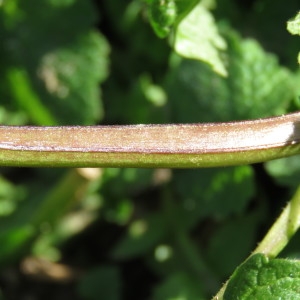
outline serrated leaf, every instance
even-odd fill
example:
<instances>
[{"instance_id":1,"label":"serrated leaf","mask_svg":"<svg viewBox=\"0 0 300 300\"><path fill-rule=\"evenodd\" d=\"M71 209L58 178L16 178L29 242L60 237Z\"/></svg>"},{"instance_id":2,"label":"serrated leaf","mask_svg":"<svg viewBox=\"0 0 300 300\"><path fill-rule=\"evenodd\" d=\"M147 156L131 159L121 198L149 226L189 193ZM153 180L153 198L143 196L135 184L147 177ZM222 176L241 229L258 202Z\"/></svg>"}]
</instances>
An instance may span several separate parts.
<instances>
[{"instance_id":1,"label":"serrated leaf","mask_svg":"<svg viewBox=\"0 0 300 300\"><path fill-rule=\"evenodd\" d=\"M226 42L219 34L212 15L203 5L199 4L179 23L176 29L174 47L176 52L184 57L203 61L211 65L214 71L223 76L227 76L227 73L224 62L221 57L219 52L226 49Z\"/></svg>"},{"instance_id":2,"label":"serrated leaf","mask_svg":"<svg viewBox=\"0 0 300 300\"><path fill-rule=\"evenodd\" d=\"M294 97L298 86L295 81L292 73L278 64L277 58L273 55L265 52L259 44L254 40L250 39L242 40L235 34L230 34L227 40L228 48L228 78L223 78L218 76L205 65L195 61L183 60L177 65L169 76L168 81L168 92L173 108L173 117L175 122L199 122L224 121L256 118L284 113L288 104Z\"/></svg>"},{"instance_id":3,"label":"serrated leaf","mask_svg":"<svg viewBox=\"0 0 300 300\"><path fill-rule=\"evenodd\" d=\"M262 254L257 254L252 256L235 271L229 281L223 297L224 300L234 300L238 299L243 300L254 299L275 300L273 299L289 300L291 299L296 300L300 300L300 262L296 260L274 259L269 259Z\"/></svg>"}]
</instances>

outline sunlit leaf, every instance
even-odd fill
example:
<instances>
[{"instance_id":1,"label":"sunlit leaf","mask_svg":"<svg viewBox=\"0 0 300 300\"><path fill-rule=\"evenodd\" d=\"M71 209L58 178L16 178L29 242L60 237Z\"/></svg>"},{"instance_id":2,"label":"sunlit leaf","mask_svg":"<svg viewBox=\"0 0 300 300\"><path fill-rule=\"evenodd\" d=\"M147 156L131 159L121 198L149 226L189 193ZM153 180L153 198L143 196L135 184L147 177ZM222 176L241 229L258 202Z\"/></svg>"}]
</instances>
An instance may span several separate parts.
<instances>
[{"instance_id":1,"label":"sunlit leaf","mask_svg":"<svg viewBox=\"0 0 300 300\"><path fill-rule=\"evenodd\" d=\"M235 34L230 34L227 40L228 46L228 78L223 78L217 75L213 72L205 65L195 61L183 60L175 65L173 72L168 75L168 92L169 96L172 100L171 104L173 108L173 116L177 122L197 122L224 121L244 119L250 119L273 115L281 114L285 112L288 105L294 98L298 89L298 85L295 81L292 73L285 68L280 66L276 57L272 54L266 53L258 43L251 39L244 40L240 38Z\"/></svg>"},{"instance_id":2,"label":"sunlit leaf","mask_svg":"<svg viewBox=\"0 0 300 300\"><path fill-rule=\"evenodd\" d=\"M199 4L181 21L176 30L174 46L176 52L184 57L203 61L211 65L214 71L223 76L227 76L227 71L224 62L221 58L221 51L226 49L226 42L219 34L212 15L205 7Z\"/></svg>"},{"instance_id":3,"label":"sunlit leaf","mask_svg":"<svg viewBox=\"0 0 300 300\"><path fill-rule=\"evenodd\" d=\"M287 22L287 28L290 33L296 35L300 35L300 11L293 19Z\"/></svg>"},{"instance_id":4,"label":"sunlit leaf","mask_svg":"<svg viewBox=\"0 0 300 300\"><path fill-rule=\"evenodd\" d=\"M280 299L287 300L291 299L296 300L300 299L300 264L297 260L273 259L269 259L261 254L256 254L251 257L235 271L230 280L224 295L224 300L231 300L238 299L242 300L251 299L263 299L267 300Z\"/></svg>"}]
</instances>

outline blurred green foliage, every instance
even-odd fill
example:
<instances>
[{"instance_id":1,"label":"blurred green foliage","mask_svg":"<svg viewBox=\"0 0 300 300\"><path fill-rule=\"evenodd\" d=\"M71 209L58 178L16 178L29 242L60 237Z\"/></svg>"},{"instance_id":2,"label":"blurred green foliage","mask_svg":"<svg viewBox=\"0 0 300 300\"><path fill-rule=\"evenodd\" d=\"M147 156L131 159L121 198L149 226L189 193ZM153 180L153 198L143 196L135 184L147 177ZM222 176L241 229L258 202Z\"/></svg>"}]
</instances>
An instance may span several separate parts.
<instances>
[{"instance_id":1,"label":"blurred green foliage","mask_svg":"<svg viewBox=\"0 0 300 300\"><path fill-rule=\"evenodd\" d=\"M29 121L39 125L71 124L92 124L100 119L102 112L98 84L107 77L109 45L101 33L92 27L96 22L98 17L90 1L24 1L13 0L11 1L2 1L0 15L0 30L2 38L1 57L1 92L10 110L17 111L25 111Z\"/></svg>"},{"instance_id":2,"label":"blurred green foliage","mask_svg":"<svg viewBox=\"0 0 300 300\"><path fill-rule=\"evenodd\" d=\"M175 32L181 22L200 1L147 1L27 0L1 0L0 5L0 124L27 125L65 125L163 123L223 121L249 119L281 114L299 109L300 75L297 64L298 40L287 32L286 23L299 9L297 0L285 3L268 0L239 1L231 0L201 1L212 25L203 24L203 20L199 20L198 32L215 27L198 42L193 41L190 52L175 53L176 44L189 43L190 32L183 41ZM50 287L44 283L43 293L33 287L39 276L24 288L21 284L23 277L30 276L25 272L12 282L6 272L7 268L21 271L20 266L25 257L32 256L67 265L81 272L71 283L59 283L67 289L64 299L128 299L181 300L208 299L219 289L221 284L250 253L298 184L300 174L296 157L259 165L197 170L173 170L113 169L93 170L2 168L0 182L0 288L7 299L20 299L20 293L44 299L59 299L61 289L54 284ZM214 72L216 62L210 59L214 50L229 76L223 77ZM300 250L296 242L284 255L299 256ZM208 56L193 57L193 53L203 51L204 43L209 45ZM223 40L226 48L215 42L218 38Z\"/></svg>"}]
</instances>

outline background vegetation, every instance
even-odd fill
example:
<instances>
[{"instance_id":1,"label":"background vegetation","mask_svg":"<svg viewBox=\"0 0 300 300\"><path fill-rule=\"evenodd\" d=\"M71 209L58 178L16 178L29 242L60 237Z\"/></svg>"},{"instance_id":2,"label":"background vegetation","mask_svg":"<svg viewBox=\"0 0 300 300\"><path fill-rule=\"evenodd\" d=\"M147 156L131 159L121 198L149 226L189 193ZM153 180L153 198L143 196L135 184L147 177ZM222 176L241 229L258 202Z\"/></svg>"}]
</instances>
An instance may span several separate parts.
<instances>
[{"instance_id":1,"label":"background vegetation","mask_svg":"<svg viewBox=\"0 0 300 300\"><path fill-rule=\"evenodd\" d=\"M300 177L300 165L298 156L257 165L226 168L192 170L138 169L66 169L1 168L0 185L0 277L1 299L131 299L178 300L209 299L234 270L256 246L297 187ZM164 26L157 26L157 1L25 0L1 0L0 5L0 123L10 125L67 125L210 122L258 118L290 112L299 109L300 76L297 61L300 40L286 32L286 23L299 9L298 0L290 0L286 3L270 0L239 1L235 0L201 1L209 21L198 28L199 33L204 33L214 27L216 31L212 41L210 35L199 44L199 53L206 46L218 56L219 63L203 58L206 62L184 58L175 53L174 36L168 35L174 20L166 18ZM282 257L300 257L299 234L282 253Z\"/></svg>"}]
</instances>

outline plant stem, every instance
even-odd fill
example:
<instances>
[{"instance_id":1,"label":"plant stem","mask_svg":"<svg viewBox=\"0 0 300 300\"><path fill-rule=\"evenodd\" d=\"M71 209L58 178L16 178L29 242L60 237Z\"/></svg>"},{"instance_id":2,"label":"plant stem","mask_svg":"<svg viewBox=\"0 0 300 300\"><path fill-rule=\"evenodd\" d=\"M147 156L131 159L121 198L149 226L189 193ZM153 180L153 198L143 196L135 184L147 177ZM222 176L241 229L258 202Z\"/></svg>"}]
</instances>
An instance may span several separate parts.
<instances>
[{"instance_id":1,"label":"plant stem","mask_svg":"<svg viewBox=\"0 0 300 300\"><path fill-rule=\"evenodd\" d=\"M159 167L190 168L224 166L246 164L284 157L300 153L300 112L282 116L248 121L221 123L160 125L110 126L38 127L28 127L0 126L0 166L17 166L90 167Z\"/></svg>"},{"instance_id":2,"label":"plant stem","mask_svg":"<svg viewBox=\"0 0 300 300\"><path fill-rule=\"evenodd\" d=\"M300 186L293 197L286 206L279 217L273 225L267 234L258 246L252 254L261 253L271 258L276 257L288 243L291 238L297 231L300 225Z\"/></svg>"}]
</instances>

